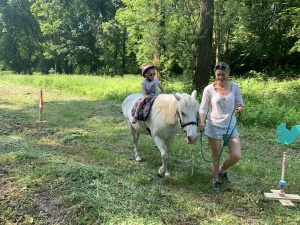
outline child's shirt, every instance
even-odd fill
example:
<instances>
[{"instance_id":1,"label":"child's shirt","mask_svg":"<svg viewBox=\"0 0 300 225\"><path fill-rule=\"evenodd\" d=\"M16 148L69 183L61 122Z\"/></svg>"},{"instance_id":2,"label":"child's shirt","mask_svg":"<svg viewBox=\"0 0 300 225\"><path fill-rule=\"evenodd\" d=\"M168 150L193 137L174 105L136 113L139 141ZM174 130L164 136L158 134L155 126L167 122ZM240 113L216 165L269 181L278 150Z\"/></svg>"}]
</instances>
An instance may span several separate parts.
<instances>
[{"instance_id":1,"label":"child's shirt","mask_svg":"<svg viewBox=\"0 0 300 225\"><path fill-rule=\"evenodd\" d=\"M158 91L158 86L160 83L160 81L156 78L153 79L153 80L149 82L146 78L145 80L141 83L145 85L146 94L152 96L150 97L155 97L159 94Z\"/></svg>"}]
</instances>

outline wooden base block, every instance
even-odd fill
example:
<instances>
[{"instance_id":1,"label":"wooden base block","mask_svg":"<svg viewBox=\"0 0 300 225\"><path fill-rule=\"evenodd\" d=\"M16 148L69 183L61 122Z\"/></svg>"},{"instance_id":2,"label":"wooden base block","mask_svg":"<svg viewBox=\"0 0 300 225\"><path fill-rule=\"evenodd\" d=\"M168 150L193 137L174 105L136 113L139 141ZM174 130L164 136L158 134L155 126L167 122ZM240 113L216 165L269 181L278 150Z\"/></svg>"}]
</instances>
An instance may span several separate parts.
<instances>
[{"instance_id":1,"label":"wooden base block","mask_svg":"<svg viewBox=\"0 0 300 225\"><path fill-rule=\"evenodd\" d=\"M41 123L47 123L47 121L43 120L39 120L36 122Z\"/></svg>"},{"instance_id":2,"label":"wooden base block","mask_svg":"<svg viewBox=\"0 0 300 225\"><path fill-rule=\"evenodd\" d=\"M283 206L294 207L296 206L289 200L279 200L279 201Z\"/></svg>"},{"instance_id":3,"label":"wooden base block","mask_svg":"<svg viewBox=\"0 0 300 225\"><path fill-rule=\"evenodd\" d=\"M291 202L293 201L300 202L300 196L296 194L285 194L285 196L281 196L278 194L282 191L278 190L271 190L272 193L264 193L264 197L269 200L279 200L282 205L287 206L292 206L290 207L296 206Z\"/></svg>"}]
</instances>

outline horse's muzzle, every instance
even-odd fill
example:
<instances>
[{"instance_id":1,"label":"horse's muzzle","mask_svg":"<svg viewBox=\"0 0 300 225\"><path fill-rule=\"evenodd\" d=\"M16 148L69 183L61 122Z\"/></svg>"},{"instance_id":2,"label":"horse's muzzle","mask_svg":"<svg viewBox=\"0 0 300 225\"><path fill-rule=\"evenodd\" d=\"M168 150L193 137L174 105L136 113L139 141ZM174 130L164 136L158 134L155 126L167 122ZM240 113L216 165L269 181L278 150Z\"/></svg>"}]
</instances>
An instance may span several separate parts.
<instances>
[{"instance_id":1,"label":"horse's muzzle","mask_svg":"<svg viewBox=\"0 0 300 225\"><path fill-rule=\"evenodd\" d=\"M196 144L197 142L198 136L197 136L194 138L192 138L188 136L187 139L187 143L190 144Z\"/></svg>"}]
</instances>

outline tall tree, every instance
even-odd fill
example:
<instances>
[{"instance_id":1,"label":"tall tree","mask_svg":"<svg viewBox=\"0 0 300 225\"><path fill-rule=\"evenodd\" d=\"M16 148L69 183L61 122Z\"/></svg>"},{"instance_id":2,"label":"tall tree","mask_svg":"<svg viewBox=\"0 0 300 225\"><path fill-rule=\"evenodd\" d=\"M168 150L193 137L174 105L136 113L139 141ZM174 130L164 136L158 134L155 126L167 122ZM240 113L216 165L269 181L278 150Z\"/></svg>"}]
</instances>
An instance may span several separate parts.
<instances>
[{"instance_id":1,"label":"tall tree","mask_svg":"<svg viewBox=\"0 0 300 225\"><path fill-rule=\"evenodd\" d=\"M214 39L215 53L215 61L218 62L220 61L221 47L221 37L220 20L220 13L218 12L216 12L215 17L214 35Z\"/></svg>"},{"instance_id":2,"label":"tall tree","mask_svg":"<svg viewBox=\"0 0 300 225\"><path fill-rule=\"evenodd\" d=\"M157 31L158 29L157 36L155 45L154 60L154 64L156 68L157 74L157 78L161 80L165 80L163 79L165 78L163 74L161 76L161 70L163 70L163 64L164 66L163 58L166 47L164 39L165 39L166 30L165 5L164 0L155 0L153 1L155 12L155 17L158 18L157 25Z\"/></svg>"},{"instance_id":3,"label":"tall tree","mask_svg":"<svg viewBox=\"0 0 300 225\"><path fill-rule=\"evenodd\" d=\"M194 78L194 84L196 89L200 90L208 84L211 71L210 68L211 64L212 46L213 23L214 11L214 0L200 0L200 29L199 40L197 60L197 65Z\"/></svg>"},{"instance_id":4,"label":"tall tree","mask_svg":"<svg viewBox=\"0 0 300 225\"><path fill-rule=\"evenodd\" d=\"M127 51L127 55L135 55L139 67L146 63L153 62L158 68L163 80L169 76L176 74L182 74L190 79L192 79L196 64L195 59L197 54L196 45L196 35L199 30L199 25L197 22L199 19L199 4L198 0L153 0L155 1L139 0L135 1L123 0L125 7L118 10L117 15L118 22L125 24L128 32Z\"/></svg>"},{"instance_id":5,"label":"tall tree","mask_svg":"<svg viewBox=\"0 0 300 225\"><path fill-rule=\"evenodd\" d=\"M268 72L270 71L274 72L278 69L285 67L285 63L286 59L291 59L289 51L295 40L286 35L293 26L290 19L292 17L282 17L284 10L292 6L295 6L295 1L290 1L283 2L279 0L242 0L236 9L235 16L236 20L231 29L231 36L229 46L230 50L228 56L234 66L232 72L243 73L246 71L252 70ZM231 5L234 5L234 1L231 1ZM227 10L229 6L227 3Z\"/></svg>"},{"instance_id":6,"label":"tall tree","mask_svg":"<svg viewBox=\"0 0 300 225\"><path fill-rule=\"evenodd\" d=\"M39 63L44 59L39 53L39 46L38 41L40 33L39 31L37 22L30 12L30 7L31 3L27 1L21 0L17 0L15 1L2 1L0 11L1 15L0 20L0 60L5 64L5 68L19 73L32 73L34 68L38 67Z\"/></svg>"},{"instance_id":7,"label":"tall tree","mask_svg":"<svg viewBox=\"0 0 300 225\"><path fill-rule=\"evenodd\" d=\"M43 45L44 53L44 58L53 60L53 65L55 73L59 72L58 71L59 57L61 53L60 49L61 40L61 36L63 20L63 7L61 6L59 1L54 0L50 1L38 0L31 6L31 10L40 23L40 28L45 38L42 44Z\"/></svg>"},{"instance_id":8,"label":"tall tree","mask_svg":"<svg viewBox=\"0 0 300 225\"><path fill-rule=\"evenodd\" d=\"M214 12L215 10L214 16L215 20L214 21L214 37L215 59L215 63L222 61L223 61L227 62L228 58L229 50L229 43L231 35L230 31L231 31L232 26L233 27L237 20L238 5L235 0L215 0L214 3Z\"/></svg>"},{"instance_id":9,"label":"tall tree","mask_svg":"<svg viewBox=\"0 0 300 225\"><path fill-rule=\"evenodd\" d=\"M289 1L290 4L285 8L282 11L281 18L282 22L283 20L286 24L288 20L289 21L293 23L288 23L292 25L289 29L287 35L288 38L294 38L298 40L294 43L294 44L291 50L291 52L300 52L300 0L295 0L293 1Z\"/></svg>"},{"instance_id":10,"label":"tall tree","mask_svg":"<svg viewBox=\"0 0 300 225\"><path fill-rule=\"evenodd\" d=\"M120 24L124 24L127 28L129 38L127 44L127 54L133 53L136 57L139 68L146 64L151 63L156 65L159 73L160 63L162 51L160 48L161 44L163 41L163 36L165 33L159 29L164 27L163 21L161 27L159 23L163 20L163 11L162 0L155 0L151 1L141 0L134 1L127 0L123 0L125 7L118 10L117 17Z\"/></svg>"}]
</instances>

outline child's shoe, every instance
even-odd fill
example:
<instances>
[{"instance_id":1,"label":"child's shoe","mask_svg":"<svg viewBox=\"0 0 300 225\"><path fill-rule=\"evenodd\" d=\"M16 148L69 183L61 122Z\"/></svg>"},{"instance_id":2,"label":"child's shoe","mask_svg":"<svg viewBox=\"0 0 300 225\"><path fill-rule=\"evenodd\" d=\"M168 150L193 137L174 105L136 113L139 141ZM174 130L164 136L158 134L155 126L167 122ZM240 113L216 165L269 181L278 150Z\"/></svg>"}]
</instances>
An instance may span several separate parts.
<instances>
[{"instance_id":1,"label":"child's shoe","mask_svg":"<svg viewBox=\"0 0 300 225\"><path fill-rule=\"evenodd\" d=\"M136 124L137 120L137 117L133 117L132 122L131 120L132 124Z\"/></svg>"}]
</instances>

